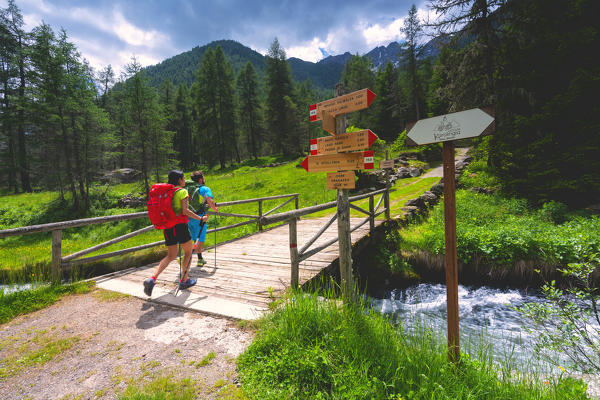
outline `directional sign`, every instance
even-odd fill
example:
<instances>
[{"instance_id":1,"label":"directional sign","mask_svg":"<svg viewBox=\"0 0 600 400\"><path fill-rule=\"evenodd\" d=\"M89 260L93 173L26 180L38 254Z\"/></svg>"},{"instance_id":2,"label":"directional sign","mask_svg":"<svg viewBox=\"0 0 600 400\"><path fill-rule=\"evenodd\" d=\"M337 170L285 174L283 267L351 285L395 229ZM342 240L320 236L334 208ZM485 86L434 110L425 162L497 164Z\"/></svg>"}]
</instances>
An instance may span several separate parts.
<instances>
[{"instance_id":1,"label":"directional sign","mask_svg":"<svg viewBox=\"0 0 600 400\"><path fill-rule=\"evenodd\" d=\"M470 110L419 120L409 132L407 136L419 145L448 141L479 136L482 133L494 122L494 118L480 109L476 108Z\"/></svg>"},{"instance_id":2,"label":"directional sign","mask_svg":"<svg viewBox=\"0 0 600 400\"><path fill-rule=\"evenodd\" d=\"M395 160L381 160L380 163L379 168L382 169L393 168L395 164L394 161Z\"/></svg>"},{"instance_id":3,"label":"directional sign","mask_svg":"<svg viewBox=\"0 0 600 400\"><path fill-rule=\"evenodd\" d=\"M343 172L327 173L327 189L355 189L355 176L354 171L341 171Z\"/></svg>"},{"instance_id":4,"label":"directional sign","mask_svg":"<svg viewBox=\"0 0 600 400\"><path fill-rule=\"evenodd\" d=\"M331 134L334 135L336 134L336 122L335 118L331 113L324 111L321 113L322 119L322 129Z\"/></svg>"},{"instance_id":5,"label":"directional sign","mask_svg":"<svg viewBox=\"0 0 600 400\"><path fill-rule=\"evenodd\" d=\"M345 153L311 156L306 157L301 164L303 168L309 172L328 172L345 171L363 169L374 169L374 159L372 150L368 150L361 152Z\"/></svg>"},{"instance_id":6,"label":"directional sign","mask_svg":"<svg viewBox=\"0 0 600 400\"><path fill-rule=\"evenodd\" d=\"M360 110L369 107L376 95L370 89L362 89L352 93L334 98L315 104L309 106L309 118L311 122L323 119L322 118L322 111L328 112L334 116Z\"/></svg>"},{"instance_id":7,"label":"directional sign","mask_svg":"<svg viewBox=\"0 0 600 400\"><path fill-rule=\"evenodd\" d=\"M333 136L319 138L310 140L310 154L315 155L334 154L334 153L354 151L368 149L379 138L371 130L367 129L359 131L346 133Z\"/></svg>"}]
</instances>

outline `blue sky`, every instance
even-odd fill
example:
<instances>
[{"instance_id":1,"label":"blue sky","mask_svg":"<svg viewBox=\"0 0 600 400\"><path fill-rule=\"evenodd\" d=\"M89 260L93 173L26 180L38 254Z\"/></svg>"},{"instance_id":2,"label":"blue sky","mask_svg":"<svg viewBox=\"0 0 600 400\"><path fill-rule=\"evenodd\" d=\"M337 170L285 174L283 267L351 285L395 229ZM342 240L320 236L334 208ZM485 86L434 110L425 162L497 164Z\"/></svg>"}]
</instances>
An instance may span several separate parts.
<instances>
[{"instance_id":1,"label":"blue sky","mask_svg":"<svg viewBox=\"0 0 600 400\"><path fill-rule=\"evenodd\" d=\"M215 40L233 39L265 55L275 36L289 56L315 62L329 54L334 55L347 52L363 54L375 47L404 39L400 30L412 4L416 5L422 18L426 17L426 3L422 0L337 0L333 1L279 0L256 1L246 0L217 0L209 1L187 0L129 0L125 1L115 0L15 0L23 15L27 31L44 21L57 32L61 27L65 29L70 40L95 69L100 69L109 64L119 73L133 55L143 66L156 64L165 59ZM0 0L0 5L6 8L7 0Z\"/></svg>"}]
</instances>

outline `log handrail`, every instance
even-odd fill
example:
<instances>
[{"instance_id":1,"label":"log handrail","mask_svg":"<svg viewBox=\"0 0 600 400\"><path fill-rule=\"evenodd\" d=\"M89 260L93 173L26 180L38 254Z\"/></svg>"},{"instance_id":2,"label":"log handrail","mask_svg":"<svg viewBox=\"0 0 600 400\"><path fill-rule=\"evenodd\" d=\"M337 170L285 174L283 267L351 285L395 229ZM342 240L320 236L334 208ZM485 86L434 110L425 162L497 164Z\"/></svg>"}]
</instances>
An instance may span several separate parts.
<instances>
[{"instance_id":1,"label":"log handrail","mask_svg":"<svg viewBox=\"0 0 600 400\"><path fill-rule=\"evenodd\" d=\"M333 217L311 238L298 251L297 234L297 221L300 217L338 206L336 201L332 201L327 203L280 213L271 216L263 215L259 223L262 226L268 225L284 221L288 224L289 228L290 257L291 261L291 287L297 287L299 279L299 263L338 241L339 237L332 239L316 248L309 250L308 249L326 230L336 219L337 215ZM386 219L390 219L389 187L386 188L348 198L350 207L359 211L367 215L365 219L350 229L350 233L356 230L367 222L370 222L370 231L374 231L375 219L381 214L385 213ZM369 211L364 210L357 206L350 203L361 200L369 197ZM374 207L374 197L378 194L383 194L378 202L376 207ZM384 210L377 212L382 201L384 202Z\"/></svg>"},{"instance_id":2,"label":"log handrail","mask_svg":"<svg viewBox=\"0 0 600 400\"><path fill-rule=\"evenodd\" d=\"M80 227L89 225L143 218L147 218L148 213L144 212L97 217L43 224L0 230L0 239L7 237L47 232L52 232L52 276L59 277L62 266L71 266L100 260L156 246L163 245L163 241L146 244L81 259L80 257L146 232L153 230L153 226L149 226L66 256L62 257L62 230L70 228ZM258 215L230 213L221 212L216 215L243 218L249 218L250 220L208 230L207 233L229 229L254 223L259 223L259 230L263 230L260 223L263 216L261 204L265 201L289 198L286 202L274 208L272 212L295 200L295 207L298 208L298 193L288 194L216 203L218 207L230 206L258 202ZM206 214L215 215L214 211Z\"/></svg>"}]
</instances>

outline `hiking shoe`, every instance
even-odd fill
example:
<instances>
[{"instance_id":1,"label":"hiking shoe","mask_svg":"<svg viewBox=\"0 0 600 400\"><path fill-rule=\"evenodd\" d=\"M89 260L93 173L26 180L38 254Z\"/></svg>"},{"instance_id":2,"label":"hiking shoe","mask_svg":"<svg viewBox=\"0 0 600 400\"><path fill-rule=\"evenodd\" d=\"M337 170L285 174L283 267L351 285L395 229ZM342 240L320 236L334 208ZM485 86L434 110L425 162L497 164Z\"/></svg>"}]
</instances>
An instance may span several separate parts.
<instances>
[{"instance_id":1,"label":"hiking shoe","mask_svg":"<svg viewBox=\"0 0 600 400\"><path fill-rule=\"evenodd\" d=\"M143 283L144 287L144 292L147 296L151 296L152 291L155 284L155 280L151 278L147 278Z\"/></svg>"},{"instance_id":2,"label":"hiking shoe","mask_svg":"<svg viewBox=\"0 0 600 400\"><path fill-rule=\"evenodd\" d=\"M179 289L182 290L183 290L195 285L197 282L197 280L188 278L186 281L182 282L179 283Z\"/></svg>"},{"instance_id":3,"label":"hiking shoe","mask_svg":"<svg viewBox=\"0 0 600 400\"><path fill-rule=\"evenodd\" d=\"M205 265L206 264L206 260L200 257L199 256L197 263L197 267L201 267Z\"/></svg>"}]
</instances>

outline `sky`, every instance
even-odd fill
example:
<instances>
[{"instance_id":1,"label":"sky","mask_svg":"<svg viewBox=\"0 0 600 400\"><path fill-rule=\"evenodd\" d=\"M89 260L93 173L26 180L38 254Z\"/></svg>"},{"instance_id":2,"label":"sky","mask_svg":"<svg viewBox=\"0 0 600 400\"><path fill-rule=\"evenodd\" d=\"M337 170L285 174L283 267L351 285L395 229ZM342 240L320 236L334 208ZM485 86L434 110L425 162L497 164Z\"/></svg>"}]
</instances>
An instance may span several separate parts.
<instances>
[{"instance_id":1,"label":"sky","mask_svg":"<svg viewBox=\"0 0 600 400\"><path fill-rule=\"evenodd\" d=\"M70 42L75 44L82 56L98 71L110 64L118 74L133 57L143 66L153 65L181 53L217 40L232 39L265 55L276 36L288 56L315 62L329 55L342 54L346 52L363 54L376 47L404 39L400 30L411 6L415 3L421 19L427 18L426 0L331 0L327 1L289 0L215 0L209 1L187 0L15 0L23 15L26 30L30 31L44 21L57 32L64 27ZM0 0L1 8L7 7L7 0Z\"/></svg>"}]
</instances>

